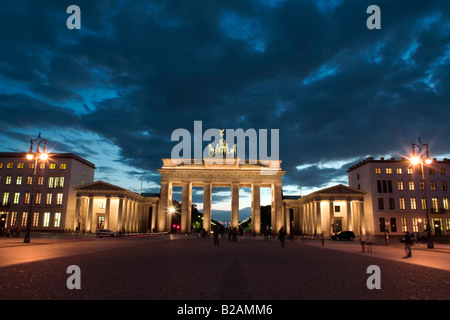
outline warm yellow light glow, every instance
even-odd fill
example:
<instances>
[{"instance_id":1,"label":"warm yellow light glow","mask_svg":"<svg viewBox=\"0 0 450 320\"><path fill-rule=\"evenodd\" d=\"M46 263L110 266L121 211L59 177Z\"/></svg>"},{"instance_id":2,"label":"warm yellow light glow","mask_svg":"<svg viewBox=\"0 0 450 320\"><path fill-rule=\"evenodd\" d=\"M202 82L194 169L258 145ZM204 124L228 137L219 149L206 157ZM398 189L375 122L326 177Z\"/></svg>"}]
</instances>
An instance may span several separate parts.
<instances>
[{"instance_id":1,"label":"warm yellow light glow","mask_svg":"<svg viewBox=\"0 0 450 320\"><path fill-rule=\"evenodd\" d=\"M411 158L411 162L414 166L415 165L420 163L420 158L418 157L415 157Z\"/></svg>"},{"instance_id":2,"label":"warm yellow light glow","mask_svg":"<svg viewBox=\"0 0 450 320\"><path fill-rule=\"evenodd\" d=\"M173 206L169 208L169 213L174 213L175 212L175 208Z\"/></svg>"},{"instance_id":3,"label":"warm yellow light glow","mask_svg":"<svg viewBox=\"0 0 450 320\"><path fill-rule=\"evenodd\" d=\"M34 158L33 154L27 154L27 156L26 156L28 160L32 160Z\"/></svg>"},{"instance_id":4,"label":"warm yellow light glow","mask_svg":"<svg viewBox=\"0 0 450 320\"><path fill-rule=\"evenodd\" d=\"M43 160L47 160L48 158L48 154L46 153L41 153L40 155L40 159Z\"/></svg>"},{"instance_id":5,"label":"warm yellow light glow","mask_svg":"<svg viewBox=\"0 0 450 320\"><path fill-rule=\"evenodd\" d=\"M431 164L432 162L433 161L429 158L428 157L425 161L426 164Z\"/></svg>"}]
</instances>

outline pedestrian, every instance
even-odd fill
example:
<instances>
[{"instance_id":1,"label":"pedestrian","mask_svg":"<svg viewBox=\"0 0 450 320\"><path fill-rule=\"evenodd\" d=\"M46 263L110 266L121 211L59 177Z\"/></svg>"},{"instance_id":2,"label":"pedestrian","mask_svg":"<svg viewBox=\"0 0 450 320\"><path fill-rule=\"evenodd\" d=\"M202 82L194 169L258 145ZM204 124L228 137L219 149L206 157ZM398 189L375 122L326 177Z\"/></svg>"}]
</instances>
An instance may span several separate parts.
<instances>
[{"instance_id":1,"label":"pedestrian","mask_svg":"<svg viewBox=\"0 0 450 320\"><path fill-rule=\"evenodd\" d=\"M385 241L386 245L389 245L389 233L387 230L385 233Z\"/></svg>"},{"instance_id":2,"label":"pedestrian","mask_svg":"<svg viewBox=\"0 0 450 320\"><path fill-rule=\"evenodd\" d=\"M321 241L323 247L324 245L324 234L322 231L321 236Z\"/></svg>"},{"instance_id":3,"label":"pedestrian","mask_svg":"<svg viewBox=\"0 0 450 320\"><path fill-rule=\"evenodd\" d=\"M406 232L405 237L405 241L404 239L405 245L406 257L404 258L410 258L412 256L411 247L411 238L408 232Z\"/></svg>"},{"instance_id":4,"label":"pedestrian","mask_svg":"<svg viewBox=\"0 0 450 320\"><path fill-rule=\"evenodd\" d=\"M360 238L361 242L362 251L363 253L365 252L366 238L365 234L362 233Z\"/></svg>"},{"instance_id":5,"label":"pedestrian","mask_svg":"<svg viewBox=\"0 0 450 320\"><path fill-rule=\"evenodd\" d=\"M285 242L286 232L284 228L285 227L281 227L279 231L279 235L278 237L280 241L282 249L283 248L285 247Z\"/></svg>"},{"instance_id":6,"label":"pedestrian","mask_svg":"<svg viewBox=\"0 0 450 320\"><path fill-rule=\"evenodd\" d=\"M215 246L217 245L218 247L219 243L219 231L217 227L218 226L215 226L213 231L214 245Z\"/></svg>"},{"instance_id":7,"label":"pedestrian","mask_svg":"<svg viewBox=\"0 0 450 320\"><path fill-rule=\"evenodd\" d=\"M239 230L239 237L238 241L240 242L244 241L243 240L244 231L242 227L240 227Z\"/></svg>"}]
</instances>

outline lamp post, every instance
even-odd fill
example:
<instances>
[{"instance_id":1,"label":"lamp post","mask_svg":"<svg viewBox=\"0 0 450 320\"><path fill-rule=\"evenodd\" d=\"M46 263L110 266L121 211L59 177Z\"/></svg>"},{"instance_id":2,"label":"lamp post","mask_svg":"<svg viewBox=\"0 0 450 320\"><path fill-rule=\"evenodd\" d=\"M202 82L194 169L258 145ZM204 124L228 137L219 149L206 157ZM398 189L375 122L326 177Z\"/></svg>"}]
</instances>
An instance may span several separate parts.
<instances>
[{"instance_id":1,"label":"lamp post","mask_svg":"<svg viewBox=\"0 0 450 320\"><path fill-rule=\"evenodd\" d=\"M26 156L30 163L34 159L34 171L32 179L32 189L30 195L29 202L30 200L30 206L27 219L26 228L26 234L24 239L24 243L30 243L30 235L32 219L32 215L33 197L35 189L36 171L37 170L38 158L45 161L48 157L46 150L47 139L41 138L41 133L39 133L38 138L30 140L30 151ZM33 151L33 144L36 144L36 151ZM41 153L40 147L43 142L43 149Z\"/></svg>"},{"instance_id":2,"label":"lamp post","mask_svg":"<svg viewBox=\"0 0 450 320\"><path fill-rule=\"evenodd\" d=\"M422 178L422 182L424 190L425 213L427 218L426 227L428 238L428 248L434 248L434 245L432 239L430 221L428 210L427 198L425 178L424 171L424 162L428 165L432 163L430 156L429 158L428 144L422 143L420 137L418 139L418 143L413 143L412 145L413 153L413 157L411 161L413 165L420 163L421 167ZM423 157L423 149L426 153L426 158ZM416 157L416 148L419 152Z\"/></svg>"}]
</instances>

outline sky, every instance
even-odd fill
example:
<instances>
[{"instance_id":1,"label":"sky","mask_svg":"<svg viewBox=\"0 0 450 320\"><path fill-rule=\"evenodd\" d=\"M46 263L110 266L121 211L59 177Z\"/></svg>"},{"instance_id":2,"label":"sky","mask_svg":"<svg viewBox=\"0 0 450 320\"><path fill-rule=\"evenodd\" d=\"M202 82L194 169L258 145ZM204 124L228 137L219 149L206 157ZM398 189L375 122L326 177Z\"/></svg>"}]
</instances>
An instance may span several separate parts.
<instances>
[{"instance_id":1,"label":"sky","mask_svg":"<svg viewBox=\"0 0 450 320\"><path fill-rule=\"evenodd\" d=\"M0 15L0 143L2 152L27 152L29 141L41 132L51 151L75 153L96 164L95 178L138 192L159 193L161 158L168 158L178 142L171 139L172 133L181 128L193 133L195 121L201 121L203 129L279 130L279 158L286 173L283 178L283 195L305 195L316 190L338 184L348 184L347 168L367 157L399 157L411 154L411 144L420 138L430 146L430 155L435 158L450 157L449 139L450 99L450 2L446 0L357 0L177 0L128 0L62 1L2 1ZM231 190L213 188L213 212L229 211ZM380 29L369 29L366 22L373 14L366 11L371 4L380 7ZM66 22L74 13L65 11L71 4L80 7L80 29L69 29ZM240 205L243 213L250 213L250 189L242 189ZM202 208L202 190L194 187L193 202ZM262 190L262 205L270 203L268 190ZM174 199L181 200L181 188L174 188Z\"/></svg>"}]
</instances>

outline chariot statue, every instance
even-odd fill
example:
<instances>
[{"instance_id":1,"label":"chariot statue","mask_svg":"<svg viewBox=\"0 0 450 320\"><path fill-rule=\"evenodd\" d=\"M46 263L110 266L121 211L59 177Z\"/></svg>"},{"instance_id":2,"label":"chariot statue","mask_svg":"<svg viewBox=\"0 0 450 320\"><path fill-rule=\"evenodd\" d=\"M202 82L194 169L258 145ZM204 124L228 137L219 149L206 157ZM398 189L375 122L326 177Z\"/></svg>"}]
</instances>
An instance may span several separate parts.
<instances>
[{"instance_id":1,"label":"chariot statue","mask_svg":"<svg viewBox=\"0 0 450 320\"><path fill-rule=\"evenodd\" d=\"M218 156L236 156L237 151L237 147L235 143L233 147L234 148L229 149L228 144L224 138L223 140L224 130L226 129L219 129L220 134L221 138L215 148L212 147L211 144L208 145L209 149L209 153L211 157Z\"/></svg>"}]
</instances>

